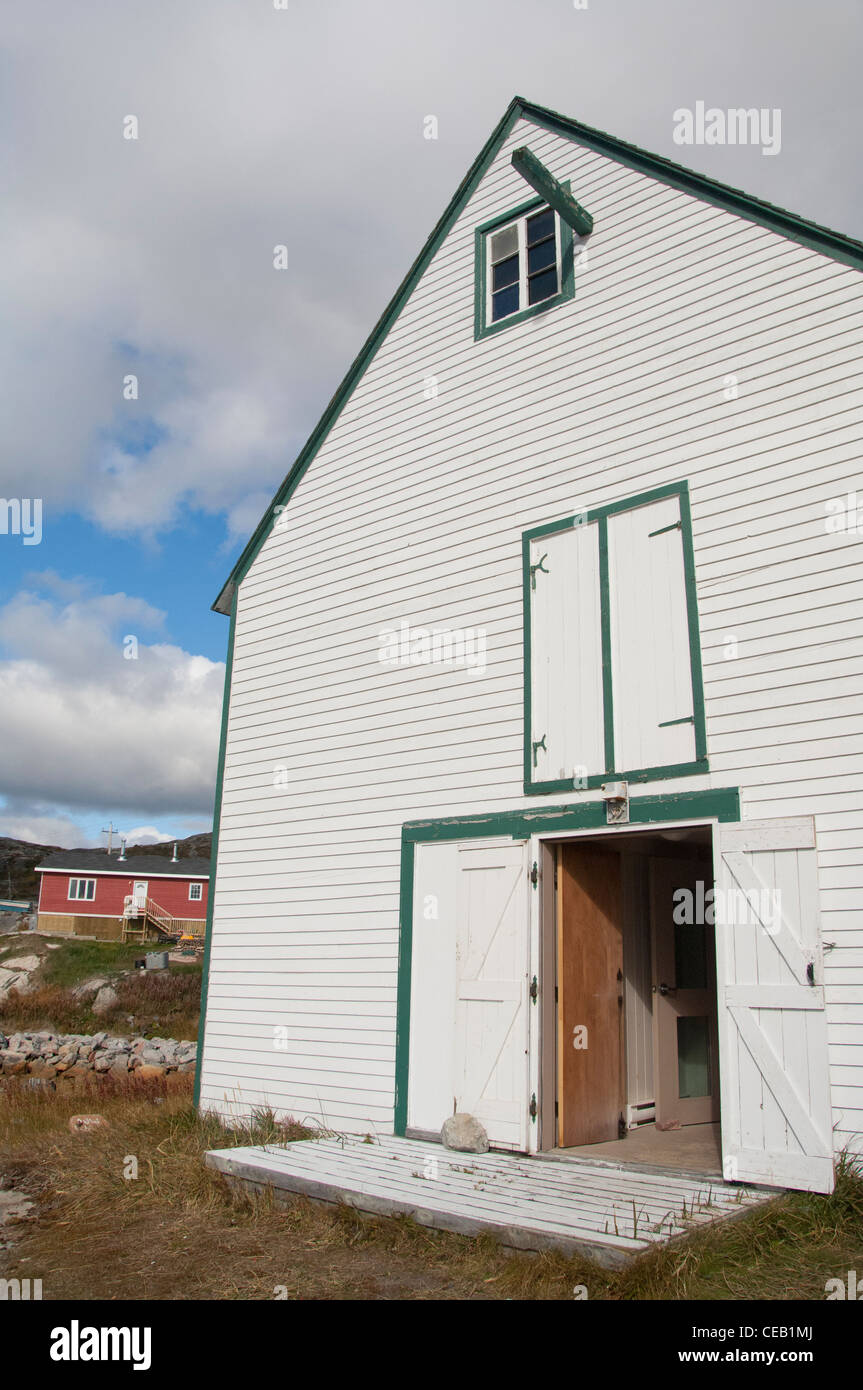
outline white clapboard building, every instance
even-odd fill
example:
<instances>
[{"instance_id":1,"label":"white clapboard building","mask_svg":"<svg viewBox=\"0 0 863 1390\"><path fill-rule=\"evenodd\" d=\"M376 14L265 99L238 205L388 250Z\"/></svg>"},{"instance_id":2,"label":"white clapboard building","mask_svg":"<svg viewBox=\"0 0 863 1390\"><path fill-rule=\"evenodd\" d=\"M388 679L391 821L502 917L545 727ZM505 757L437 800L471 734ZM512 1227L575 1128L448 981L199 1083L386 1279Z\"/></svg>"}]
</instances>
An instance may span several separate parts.
<instances>
[{"instance_id":1,"label":"white clapboard building","mask_svg":"<svg viewBox=\"0 0 863 1390\"><path fill-rule=\"evenodd\" d=\"M263 1107L343 1133L434 1138L454 1110L479 1118L494 1148L519 1152L632 1148L651 1128L664 1164L681 1163L694 1134L719 1136L726 1179L830 1191L836 1154L863 1149L863 475L860 471L863 245L545 109L516 98L473 165L287 476L215 605L231 619L198 1093L201 1107L237 1117Z\"/></svg>"}]
</instances>

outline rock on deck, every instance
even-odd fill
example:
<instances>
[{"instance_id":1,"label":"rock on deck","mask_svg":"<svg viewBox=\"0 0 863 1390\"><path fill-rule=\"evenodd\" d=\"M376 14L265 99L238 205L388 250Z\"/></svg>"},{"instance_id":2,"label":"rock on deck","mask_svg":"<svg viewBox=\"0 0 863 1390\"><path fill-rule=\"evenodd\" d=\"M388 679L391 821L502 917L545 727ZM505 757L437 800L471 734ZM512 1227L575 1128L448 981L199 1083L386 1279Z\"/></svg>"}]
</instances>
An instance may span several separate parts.
<instances>
[{"instance_id":1,"label":"rock on deck","mask_svg":"<svg viewBox=\"0 0 863 1390\"><path fill-rule=\"evenodd\" d=\"M460 1154L433 1143L388 1136L370 1143L358 1136L291 1142L283 1146L240 1147L210 1151L204 1161L233 1181L260 1191L271 1187L278 1199L292 1193L331 1203L345 1203L365 1213L388 1216L405 1213L421 1224L470 1235L490 1233L506 1246L529 1250L555 1249L587 1255L605 1265L615 1267L652 1246L756 1205L776 1193L724 1183L721 1179L601 1165L583 1159L555 1160L502 1153Z\"/></svg>"}]
</instances>

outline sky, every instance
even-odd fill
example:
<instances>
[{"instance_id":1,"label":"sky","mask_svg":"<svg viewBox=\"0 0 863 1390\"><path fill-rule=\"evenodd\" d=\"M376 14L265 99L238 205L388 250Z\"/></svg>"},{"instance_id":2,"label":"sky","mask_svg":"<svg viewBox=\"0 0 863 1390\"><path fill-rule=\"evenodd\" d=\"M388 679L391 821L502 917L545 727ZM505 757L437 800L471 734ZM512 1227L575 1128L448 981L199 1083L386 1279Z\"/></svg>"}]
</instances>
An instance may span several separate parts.
<instances>
[{"instance_id":1,"label":"sky","mask_svg":"<svg viewBox=\"0 0 863 1390\"><path fill-rule=\"evenodd\" d=\"M169 839L211 828L228 620L209 609L230 569L354 357L508 103L516 93L852 236L863 238L860 0L727 0L720 6L681 0L84 0L73 5L24 0L6 7L0 50L0 171L3 187L0 338L0 499L19 499L25 521L0 530L0 834L68 847L101 844L109 822L136 841ZM746 107L781 113L774 146L677 143L680 109ZM287 269L274 267L274 246L288 247Z\"/></svg>"}]
</instances>

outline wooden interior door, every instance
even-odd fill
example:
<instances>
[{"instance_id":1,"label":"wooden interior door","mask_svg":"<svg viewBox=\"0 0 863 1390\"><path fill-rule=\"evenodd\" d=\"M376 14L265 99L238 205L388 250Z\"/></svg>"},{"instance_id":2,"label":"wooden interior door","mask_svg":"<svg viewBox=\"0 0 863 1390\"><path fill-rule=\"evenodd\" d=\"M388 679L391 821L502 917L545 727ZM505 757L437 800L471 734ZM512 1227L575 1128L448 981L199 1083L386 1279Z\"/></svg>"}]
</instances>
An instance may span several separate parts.
<instances>
[{"instance_id":1,"label":"wooden interior door","mask_svg":"<svg viewBox=\"0 0 863 1390\"><path fill-rule=\"evenodd\" d=\"M624 1093L623 994L623 948L620 855L614 851L568 844L558 846L557 941L558 1143L562 1148L617 1139Z\"/></svg>"},{"instance_id":2,"label":"wooden interior door","mask_svg":"<svg viewBox=\"0 0 863 1390\"><path fill-rule=\"evenodd\" d=\"M653 858L651 862L651 922L653 969L654 1067L656 1129L672 1129L687 1125L719 1121L719 1096L715 938L712 907L705 897L713 885L711 862Z\"/></svg>"}]
</instances>

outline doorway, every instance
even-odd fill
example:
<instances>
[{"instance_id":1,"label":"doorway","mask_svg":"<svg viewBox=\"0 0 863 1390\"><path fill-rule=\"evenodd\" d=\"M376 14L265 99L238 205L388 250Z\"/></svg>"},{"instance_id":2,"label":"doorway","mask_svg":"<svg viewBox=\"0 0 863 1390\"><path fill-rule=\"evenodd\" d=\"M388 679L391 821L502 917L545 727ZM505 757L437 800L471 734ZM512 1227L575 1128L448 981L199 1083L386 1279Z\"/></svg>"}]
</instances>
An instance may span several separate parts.
<instances>
[{"instance_id":1,"label":"doorway","mask_svg":"<svg viewBox=\"0 0 863 1390\"><path fill-rule=\"evenodd\" d=\"M716 964L712 901L713 876L711 828L702 827L563 839L554 845L555 1102L553 1146L559 1152L718 1172L720 1167Z\"/></svg>"}]
</instances>

